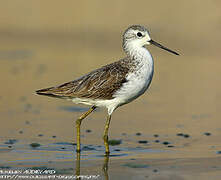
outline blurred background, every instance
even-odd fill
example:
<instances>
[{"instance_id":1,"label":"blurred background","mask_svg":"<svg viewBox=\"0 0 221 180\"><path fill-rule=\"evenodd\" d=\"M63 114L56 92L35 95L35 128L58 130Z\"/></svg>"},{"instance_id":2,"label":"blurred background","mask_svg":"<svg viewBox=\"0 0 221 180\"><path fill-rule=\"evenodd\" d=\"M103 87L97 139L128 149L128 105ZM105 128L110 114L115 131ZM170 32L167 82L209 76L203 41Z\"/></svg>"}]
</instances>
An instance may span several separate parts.
<instances>
[{"instance_id":1,"label":"blurred background","mask_svg":"<svg viewBox=\"0 0 221 180\"><path fill-rule=\"evenodd\" d=\"M0 113L1 119L0 138L14 138L26 141L34 140L48 142L59 140L72 142L75 134L74 121L87 107L73 104L62 100L39 96L35 95L35 90L56 85L70 81L94 69L117 60L125 56L121 46L123 32L131 24L141 24L148 28L153 39L171 49L180 53L179 58L156 47L148 47L155 60L155 73L149 91L135 101L118 109L113 115L110 131L110 136L117 139L122 133L133 134L137 132L150 133L172 134L181 131L196 135L208 131L217 134L221 133L221 114L220 110L221 104L221 86L220 82L221 68L220 53L221 33L221 2L217 0L161 1L148 1L144 0L134 1L73 1L69 0L65 1L50 0L44 1L20 0L0 1L0 80L1 84L0 93ZM90 136L85 133L84 143L103 144L101 138L105 121L106 111L100 110L82 122L83 133L88 128L92 130ZM45 135L40 138L39 134Z\"/></svg>"}]
</instances>

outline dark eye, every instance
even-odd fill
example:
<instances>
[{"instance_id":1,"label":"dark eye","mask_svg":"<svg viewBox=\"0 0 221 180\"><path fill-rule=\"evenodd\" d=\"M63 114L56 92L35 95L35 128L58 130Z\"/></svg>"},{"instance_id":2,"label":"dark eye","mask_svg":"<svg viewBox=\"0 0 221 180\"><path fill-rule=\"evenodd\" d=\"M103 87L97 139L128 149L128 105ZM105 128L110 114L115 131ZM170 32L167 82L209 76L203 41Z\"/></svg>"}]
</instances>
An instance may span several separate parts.
<instances>
[{"instance_id":1,"label":"dark eye","mask_svg":"<svg viewBox=\"0 0 221 180\"><path fill-rule=\"evenodd\" d=\"M142 37L142 33L140 32L138 32L137 35L138 37Z\"/></svg>"}]
</instances>

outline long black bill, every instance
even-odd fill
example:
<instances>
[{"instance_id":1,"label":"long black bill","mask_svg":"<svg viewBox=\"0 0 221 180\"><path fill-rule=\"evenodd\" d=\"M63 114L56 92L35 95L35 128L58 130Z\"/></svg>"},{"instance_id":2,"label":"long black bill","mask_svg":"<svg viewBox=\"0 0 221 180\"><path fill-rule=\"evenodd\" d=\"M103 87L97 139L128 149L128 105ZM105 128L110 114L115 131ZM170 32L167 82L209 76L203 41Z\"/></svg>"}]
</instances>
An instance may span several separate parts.
<instances>
[{"instance_id":1,"label":"long black bill","mask_svg":"<svg viewBox=\"0 0 221 180\"><path fill-rule=\"evenodd\" d=\"M178 53L165 47L158 43L152 40L149 41L149 42L154 45L167 51L172 53L176 55L180 55Z\"/></svg>"}]
</instances>

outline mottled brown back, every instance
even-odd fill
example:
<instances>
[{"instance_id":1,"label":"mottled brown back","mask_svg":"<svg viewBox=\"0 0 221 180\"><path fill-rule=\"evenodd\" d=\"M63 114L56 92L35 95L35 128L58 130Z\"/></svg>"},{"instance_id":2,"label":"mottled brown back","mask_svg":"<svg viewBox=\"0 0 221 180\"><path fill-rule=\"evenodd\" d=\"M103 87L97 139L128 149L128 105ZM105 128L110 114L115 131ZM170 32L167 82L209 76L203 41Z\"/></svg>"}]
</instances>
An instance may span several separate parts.
<instances>
[{"instance_id":1,"label":"mottled brown back","mask_svg":"<svg viewBox=\"0 0 221 180\"><path fill-rule=\"evenodd\" d=\"M122 84L126 82L126 78L125 77L128 72L129 72L129 68L132 64L133 65L130 59L126 58L108 65L104 66L101 68L93 71L73 81L66 83L62 84L62 85L45 89L43 89L36 91L37 94L62 98L81 98L102 99L111 99L113 98L113 94L122 86Z\"/></svg>"}]
</instances>

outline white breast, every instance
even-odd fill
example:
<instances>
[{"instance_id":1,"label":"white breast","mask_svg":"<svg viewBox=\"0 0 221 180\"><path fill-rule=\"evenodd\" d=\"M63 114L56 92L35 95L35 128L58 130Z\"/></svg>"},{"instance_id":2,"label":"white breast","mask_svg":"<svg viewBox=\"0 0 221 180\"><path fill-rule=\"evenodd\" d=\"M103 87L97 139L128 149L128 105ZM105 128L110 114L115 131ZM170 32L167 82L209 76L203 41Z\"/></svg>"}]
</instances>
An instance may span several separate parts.
<instances>
[{"instance_id":1,"label":"white breast","mask_svg":"<svg viewBox=\"0 0 221 180\"><path fill-rule=\"evenodd\" d=\"M150 84L153 76L153 66L154 66L152 57L148 50L144 48L140 48L142 49L137 50L135 56L135 60L137 64L136 70L128 74L126 78L127 82L123 84L123 85L114 95L114 97L120 101L120 105L128 103L141 95L146 91Z\"/></svg>"}]
</instances>

